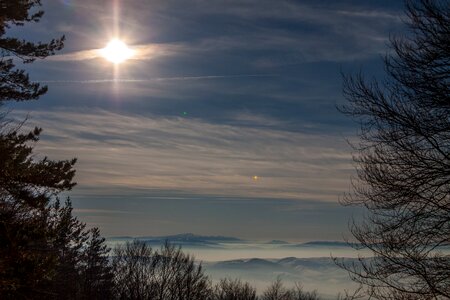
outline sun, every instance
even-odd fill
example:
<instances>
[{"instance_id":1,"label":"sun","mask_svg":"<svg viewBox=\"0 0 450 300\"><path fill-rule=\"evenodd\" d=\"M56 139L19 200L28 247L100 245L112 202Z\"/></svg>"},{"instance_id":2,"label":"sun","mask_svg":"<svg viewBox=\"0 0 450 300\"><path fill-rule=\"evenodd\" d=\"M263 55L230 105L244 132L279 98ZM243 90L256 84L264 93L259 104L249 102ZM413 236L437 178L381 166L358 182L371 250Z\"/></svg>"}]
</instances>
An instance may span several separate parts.
<instances>
[{"instance_id":1,"label":"sun","mask_svg":"<svg viewBox=\"0 0 450 300\"><path fill-rule=\"evenodd\" d=\"M101 55L107 60L115 64L119 64L127 60L133 56L134 52L134 51L127 46L124 42L118 39L113 39L107 44L105 48L101 49Z\"/></svg>"}]
</instances>

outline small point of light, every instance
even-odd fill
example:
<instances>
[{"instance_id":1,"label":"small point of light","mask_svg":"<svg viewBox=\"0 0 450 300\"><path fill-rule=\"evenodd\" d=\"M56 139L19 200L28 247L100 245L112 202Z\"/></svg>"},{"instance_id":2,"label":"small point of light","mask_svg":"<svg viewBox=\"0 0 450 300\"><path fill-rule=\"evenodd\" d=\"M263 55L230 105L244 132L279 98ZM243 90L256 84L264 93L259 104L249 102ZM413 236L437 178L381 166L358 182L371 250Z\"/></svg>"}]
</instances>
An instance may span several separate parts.
<instances>
[{"instance_id":1,"label":"small point of light","mask_svg":"<svg viewBox=\"0 0 450 300\"><path fill-rule=\"evenodd\" d=\"M256 181L260 179L260 177L255 175L256 176L251 177L254 178L252 179Z\"/></svg>"}]
</instances>

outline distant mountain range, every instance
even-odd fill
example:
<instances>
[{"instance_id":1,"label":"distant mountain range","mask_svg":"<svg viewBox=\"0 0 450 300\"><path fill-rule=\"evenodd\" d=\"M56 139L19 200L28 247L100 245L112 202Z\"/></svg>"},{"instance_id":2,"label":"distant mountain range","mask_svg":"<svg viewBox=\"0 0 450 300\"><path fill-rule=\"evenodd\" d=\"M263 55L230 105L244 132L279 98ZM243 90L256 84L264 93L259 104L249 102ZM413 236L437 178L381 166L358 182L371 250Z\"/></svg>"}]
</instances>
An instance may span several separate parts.
<instances>
[{"instance_id":1,"label":"distant mountain range","mask_svg":"<svg viewBox=\"0 0 450 300\"><path fill-rule=\"evenodd\" d=\"M289 242L278 240L273 240L268 242L265 244L278 245L284 245L289 244Z\"/></svg>"},{"instance_id":2,"label":"distant mountain range","mask_svg":"<svg viewBox=\"0 0 450 300\"><path fill-rule=\"evenodd\" d=\"M205 236L188 233L175 235L159 236L145 236L137 237L125 236L111 237L107 239L111 246L135 239L141 240L153 247L158 247L168 241L173 244L182 247L186 251L200 258L207 274L215 281L224 278L238 278L249 282L261 292L277 278L281 278L286 285L291 286L299 282L308 290L318 289L322 299L335 299L337 292L347 288L351 289L355 286L349 279L347 272L337 266L329 256L331 252L346 256L347 250L351 251L350 246L344 241L312 241L304 243L291 243L281 240L261 241L257 242L224 236ZM259 258L263 257L270 257L274 252L278 256L288 254L283 258ZM291 257L291 255L304 255L308 258ZM233 259L242 257L252 257L243 259ZM351 262L355 259L349 258L347 262ZM313 256L322 255L327 257L313 257Z\"/></svg>"},{"instance_id":3,"label":"distant mountain range","mask_svg":"<svg viewBox=\"0 0 450 300\"><path fill-rule=\"evenodd\" d=\"M182 234L162 236L151 236L133 237L127 236L111 237L107 240L114 241L124 241L136 239L140 240L152 245L159 245L163 244L167 241L171 243L176 245L191 246L200 246L204 247L217 245L221 243L235 243L244 242L243 240L236 238L232 237L220 236L205 236L197 235L190 233L186 233Z\"/></svg>"},{"instance_id":4,"label":"distant mountain range","mask_svg":"<svg viewBox=\"0 0 450 300\"><path fill-rule=\"evenodd\" d=\"M185 246L220 247L220 244L231 244L233 243L271 245L282 247L296 248L313 247L339 248L344 247L350 247L348 243L341 241L312 241L304 243L295 244L280 240L274 240L267 242L256 242L244 240L238 238L225 236L205 236L189 233L180 234L163 236L144 236L138 237L124 236L110 237L106 240L113 242L123 242L135 239L140 240L152 245L161 245L167 241L173 244Z\"/></svg>"},{"instance_id":5,"label":"distant mountain range","mask_svg":"<svg viewBox=\"0 0 450 300\"><path fill-rule=\"evenodd\" d=\"M331 258L327 257L319 258L305 258L287 257L280 259L263 259L259 258L243 259L216 262L212 263L206 263L206 266L210 269L215 270L219 269L223 271L224 269L233 270L245 270L246 272L257 271L269 268L271 272L275 270L283 270L287 274L291 273L294 274L299 274L299 271L312 270L341 270L334 262ZM356 262L358 259L352 259L345 259L349 262Z\"/></svg>"},{"instance_id":6,"label":"distant mountain range","mask_svg":"<svg viewBox=\"0 0 450 300\"><path fill-rule=\"evenodd\" d=\"M283 283L289 286L299 283L307 290L312 290L317 289L323 299L335 299L338 292L347 289L357 288L356 286L350 279L347 272L336 265L332 259L328 257L318 258L303 258L287 257L280 259L262 259L258 258L233 260L216 262L203 263L206 272L210 275L213 280L218 280L225 277L236 278L249 282L261 292L272 282L278 278L282 279ZM347 263L357 262L357 259L346 259Z\"/></svg>"},{"instance_id":7,"label":"distant mountain range","mask_svg":"<svg viewBox=\"0 0 450 300\"><path fill-rule=\"evenodd\" d=\"M299 244L289 244L290 246L297 247L325 247L329 248L340 247L351 247L347 242L341 241L312 241L308 242Z\"/></svg>"}]
</instances>

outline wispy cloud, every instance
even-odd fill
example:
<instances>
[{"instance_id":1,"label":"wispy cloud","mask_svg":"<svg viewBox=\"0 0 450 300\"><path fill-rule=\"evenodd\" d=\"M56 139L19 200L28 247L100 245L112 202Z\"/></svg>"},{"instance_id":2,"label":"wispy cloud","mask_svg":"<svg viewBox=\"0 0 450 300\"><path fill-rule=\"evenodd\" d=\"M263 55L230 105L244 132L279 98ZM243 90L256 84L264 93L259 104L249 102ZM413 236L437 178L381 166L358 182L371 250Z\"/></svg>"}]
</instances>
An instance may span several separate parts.
<instances>
[{"instance_id":1,"label":"wispy cloud","mask_svg":"<svg viewBox=\"0 0 450 300\"><path fill-rule=\"evenodd\" d=\"M197 53L211 55L230 50L270 50L284 53L283 57L290 56L283 60L270 59L270 65L280 65L292 63L319 61L343 61L366 58L383 52L388 35L394 26L398 26L400 21L400 11L384 9L367 5L362 2L357 6L340 3L331 3L325 6L306 2L274 1L232 1L222 4L215 2L189 1L190 10L169 1L154 1L150 4L146 1L139 0L133 1L121 1L121 16L119 21L124 35L131 41L140 41L133 47L139 52L134 58L140 60L147 60L164 55L183 56ZM98 28L104 28L104 32L93 32L91 23L81 24L73 34L83 36L83 42L88 37L93 38L95 43L111 30L112 18L112 9L110 1L91 1L87 3L77 3L72 5L81 15L91 17ZM91 59L99 57L98 48L55 56L51 60L63 61ZM228 25L219 27L225 20ZM158 44L150 42L157 40Z\"/></svg>"},{"instance_id":2,"label":"wispy cloud","mask_svg":"<svg viewBox=\"0 0 450 300\"><path fill-rule=\"evenodd\" d=\"M77 178L79 189L91 187L104 188L123 187L141 189L159 189L185 191L189 193L244 196L279 197L298 199L312 199L335 202L340 194L347 189L349 177L352 171L350 154L344 141L340 137L325 135L311 135L266 128L257 128L215 124L188 118L164 118L151 116L123 115L102 110L67 112L62 111L34 112L31 124L35 121L45 129L43 137L38 147L38 152L54 158L67 158L67 153L74 153L79 159ZM258 180L252 179L257 174Z\"/></svg>"},{"instance_id":3,"label":"wispy cloud","mask_svg":"<svg viewBox=\"0 0 450 300\"><path fill-rule=\"evenodd\" d=\"M135 60L150 60L161 56L168 55L172 55L176 53L180 47L176 45L149 44L148 44L146 45L135 45L130 47L134 52L132 56L128 59ZM78 61L95 59L99 58L103 58L102 49L88 49L90 50L85 50L56 55L48 57L47 60L52 61Z\"/></svg>"},{"instance_id":4,"label":"wispy cloud","mask_svg":"<svg viewBox=\"0 0 450 300\"><path fill-rule=\"evenodd\" d=\"M378 10L337 10L336 12L337 14L341 14L347 16L352 16L366 18L386 19L396 22L402 22L402 18L399 14L395 14L391 12Z\"/></svg>"},{"instance_id":5,"label":"wispy cloud","mask_svg":"<svg viewBox=\"0 0 450 300\"><path fill-rule=\"evenodd\" d=\"M47 83L58 84L85 84L108 83L114 82L123 83L132 83L160 81L176 81L199 80L227 79L234 78L241 78L264 77L273 77L278 75L276 74L241 74L239 75L218 75L196 76L190 76L170 77L148 78L132 79L134 78L118 78L116 79L112 78L102 79L80 80L39 80L40 83L49 84Z\"/></svg>"},{"instance_id":6,"label":"wispy cloud","mask_svg":"<svg viewBox=\"0 0 450 300\"><path fill-rule=\"evenodd\" d=\"M135 214L138 212L133 212L120 210L102 209L98 209L78 208L74 208L73 211L78 214L85 214L90 215L94 214L99 215L105 215L124 214Z\"/></svg>"}]
</instances>

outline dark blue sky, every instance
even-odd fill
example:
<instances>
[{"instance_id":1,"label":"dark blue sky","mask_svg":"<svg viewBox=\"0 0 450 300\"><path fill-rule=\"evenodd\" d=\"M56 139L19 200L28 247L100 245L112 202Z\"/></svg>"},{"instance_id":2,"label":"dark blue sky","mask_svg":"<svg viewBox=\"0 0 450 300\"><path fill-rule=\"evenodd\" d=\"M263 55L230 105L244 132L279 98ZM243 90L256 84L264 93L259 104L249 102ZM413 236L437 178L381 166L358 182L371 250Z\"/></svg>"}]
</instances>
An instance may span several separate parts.
<instances>
[{"instance_id":1,"label":"dark blue sky","mask_svg":"<svg viewBox=\"0 0 450 300\"><path fill-rule=\"evenodd\" d=\"M350 148L344 139L354 139L357 125L337 111L336 106L343 103L341 72L352 73L362 70L369 76L383 77L382 55L388 51L389 36L404 33L402 1L167 1L121 0L99 1L54 0L43 2L44 18L40 23L14 29L9 33L35 40L45 40L65 33L67 40L65 49L56 56L26 66L33 80L46 82L50 91L38 101L10 105L16 115L30 114L30 123L44 127L44 133L37 149L39 154L57 159L78 157L76 187L70 194L77 212L87 224L99 226L105 235L159 235L186 232L227 235L256 239L284 239L289 240L340 239L345 233L348 219L354 211L340 206L337 202L342 193L348 190L353 169ZM137 54L116 68L97 53L114 37L122 38Z\"/></svg>"}]
</instances>

